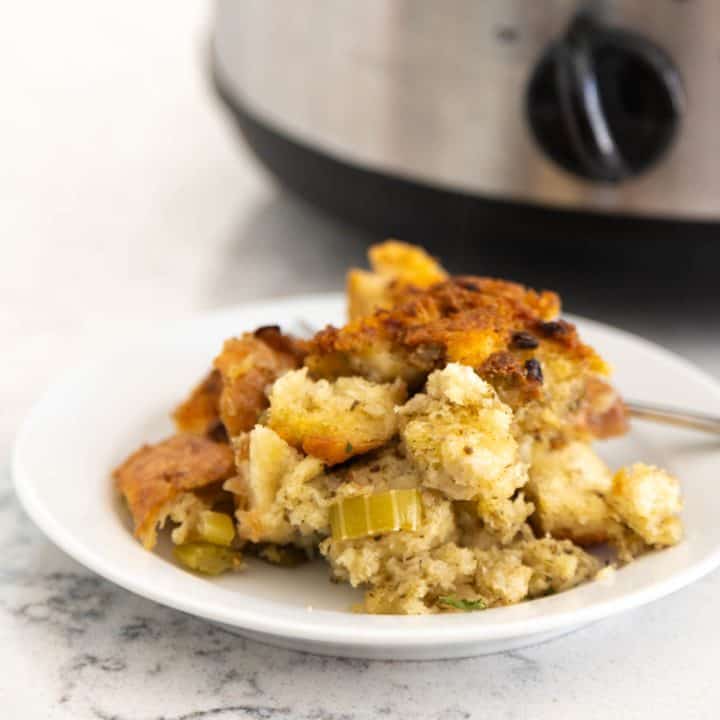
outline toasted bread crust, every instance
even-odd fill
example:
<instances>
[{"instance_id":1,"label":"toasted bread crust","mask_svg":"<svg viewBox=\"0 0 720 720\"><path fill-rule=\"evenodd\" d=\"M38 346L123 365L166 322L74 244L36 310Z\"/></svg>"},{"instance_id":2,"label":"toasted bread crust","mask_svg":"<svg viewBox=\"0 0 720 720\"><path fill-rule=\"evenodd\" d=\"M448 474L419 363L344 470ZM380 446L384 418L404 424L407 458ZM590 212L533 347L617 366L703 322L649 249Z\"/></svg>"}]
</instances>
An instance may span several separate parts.
<instances>
[{"instance_id":1,"label":"toasted bread crust","mask_svg":"<svg viewBox=\"0 0 720 720\"><path fill-rule=\"evenodd\" d=\"M223 386L222 377L219 371L213 370L195 387L188 398L176 408L172 415L178 432L202 435L211 434L215 432L221 422L220 417L220 398Z\"/></svg>"},{"instance_id":2,"label":"toasted bread crust","mask_svg":"<svg viewBox=\"0 0 720 720\"><path fill-rule=\"evenodd\" d=\"M169 438L155 445L144 445L123 462L113 473L116 485L126 500L134 521L135 534L148 549L154 546L156 537L156 525L164 519L163 515L170 511L169 504L184 491L195 490L220 482L230 477L234 470L233 452L228 445L214 442L201 436L190 434L181 434Z\"/></svg>"},{"instance_id":3,"label":"toasted bread crust","mask_svg":"<svg viewBox=\"0 0 720 720\"><path fill-rule=\"evenodd\" d=\"M582 342L574 325L555 317L560 308L558 296L550 292L537 292L518 284L490 278L461 276L452 278L424 289L408 287L401 292L394 307L351 322L343 328L327 327L308 342L306 363L314 377L334 377L358 374L379 382L386 382L401 376L412 390L420 387L429 373L451 362L457 362L472 367L497 390L502 400L516 410L523 406L532 407L519 421L519 432L539 432L544 424L548 442L563 442L572 437L606 437L626 431L623 406L617 395L614 407L606 406L608 385L598 378L610 372L608 366L592 348Z\"/></svg>"},{"instance_id":4,"label":"toasted bread crust","mask_svg":"<svg viewBox=\"0 0 720 720\"><path fill-rule=\"evenodd\" d=\"M330 436L308 436L302 440L302 449L305 454L319 458L329 466L340 464L357 455L362 455L380 447L384 444L385 440L381 439L370 441L358 442L352 444L343 439Z\"/></svg>"},{"instance_id":5,"label":"toasted bread crust","mask_svg":"<svg viewBox=\"0 0 720 720\"><path fill-rule=\"evenodd\" d=\"M679 484L676 478L660 468L642 463L636 463L630 466L621 468L613 477L612 487L607 497L610 507L617 519L639 536L649 547L664 547L676 544L682 538L682 523L678 515L683 506Z\"/></svg>"},{"instance_id":6,"label":"toasted bread crust","mask_svg":"<svg viewBox=\"0 0 720 720\"><path fill-rule=\"evenodd\" d=\"M373 272L353 268L348 272L346 282L348 302L348 315L351 320L370 314L378 309L391 307L396 304L398 296L409 287L424 288L447 279L447 274L440 264L421 248L393 240L389 240L369 248L368 257Z\"/></svg>"},{"instance_id":7,"label":"toasted bread crust","mask_svg":"<svg viewBox=\"0 0 720 720\"><path fill-rule=\"evenodd\" d=\"M317 334L307 345L309 356L305 362L317 376L358 373L358 358L369 358L370 376L373 371L372 358L380 353L388 353L408 369L404 379L411 380L414 373L421 376L449 362L460 362L482 372L483 367L497 382L505 378L514 385L525 376L522 384L532 397L536 379L518 368L533 356L526 348L517 346L517 337L521 333L595 372L604 373L608 368L593 349L581 342L574 326L567 322L546 320L559 311L559 299L554 293L529 290L517 284L489 278L456 277L422 290L408 288L394 307L351 322L341 329L329 326ZM381 373L372 379L390 380Z\"/></svg>"},{"instance_id":8,"label":"toasted bread crust","mask_svg":"<svg viewBox=\"0 0 720 720\"><path fill-rule=\"evenodd\" d=\"M229 436L233 437L249 430L255 425L261 412L269 406L265 391L279 376L301 364L303 352L294 339L283 335L276 326L268 326L226 341L220 354L216 358L213 364L222 377L222 389L219 400L219 413Z\"/></svg>"},{"instance_id":9,"label":"toasted bread crust","mask_svg":"<svg viewBox=\"0 0 720 720\"><path fill-rule=\"evenodd\" d=\"M292 446L331 465L339 464L356 455L366 453L387 443L397 431L397 420L393 408L406 400L406 387L400 380L390 384L376 384L361 378L342 378L333 382L322 380L315 382L309 376L305 368L287 374L275 383L269 396L270 406L265 421L276 433Z\"/></svg>"},{"instance_id":10,"label":"toasted bread crust","mask_svg":"<svg viewBox=\"0 0 720 720\"><path fill-rule=\"evenodd\" d=\"M397 304L391 310L381 310L368 317L361 318L340 329L330 326L316 335L308 346L309 353L317 359L336 353L363 353L375 344L388 345L410 356L420 348L429 347L443 350L442 357L436 357L435 361L457 361L477 368L493 353L510 347L513 333L522 330L533 330L559 310L559 300L553 292L538 293L516 284L488 278L459 277L438 283L424 290L409 288L399 295ZM573 327L571 331L562 337L562 345L578 357L593 357L593 351L579 341Z\"/></svg>"},{"instance_id":11,"label":"toasted bread crust","mask_svg":"<svg viewBox=\"0 0 720 720\"><path fill-rule=\"evenodd\" d=\"M613 475L589 444L574 441L559 449L554 449L538 444L533 447L529 470L529 483L525 489L535 505L535 512L531 518L531 523L540 536L549 535L557 539L568 539L581 546L586 546L608 541L610 529L610 512L604 497L611 487Z\"/></svg>"}]
</instances>

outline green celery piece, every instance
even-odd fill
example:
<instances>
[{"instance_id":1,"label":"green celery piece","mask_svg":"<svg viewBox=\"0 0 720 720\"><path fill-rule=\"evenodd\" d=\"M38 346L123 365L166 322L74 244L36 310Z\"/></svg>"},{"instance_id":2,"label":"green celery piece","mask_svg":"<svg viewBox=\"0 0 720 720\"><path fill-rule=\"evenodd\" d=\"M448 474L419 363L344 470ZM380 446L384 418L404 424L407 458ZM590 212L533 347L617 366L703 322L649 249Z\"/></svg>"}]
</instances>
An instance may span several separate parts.
<instances>
[{"instance_id":1,"label":"green celery piece","mask_svg":"<svg viewBox=\"0 0 720 720\"><path fill-rule=\"evenodd\" d=\"M456 609L464 611L472 611L483 610L487 608L487 605L482 598L472 599L468 599L458 598L454 596L442 596L438 598L439 604Z\"/></svg>"}]
</instances>

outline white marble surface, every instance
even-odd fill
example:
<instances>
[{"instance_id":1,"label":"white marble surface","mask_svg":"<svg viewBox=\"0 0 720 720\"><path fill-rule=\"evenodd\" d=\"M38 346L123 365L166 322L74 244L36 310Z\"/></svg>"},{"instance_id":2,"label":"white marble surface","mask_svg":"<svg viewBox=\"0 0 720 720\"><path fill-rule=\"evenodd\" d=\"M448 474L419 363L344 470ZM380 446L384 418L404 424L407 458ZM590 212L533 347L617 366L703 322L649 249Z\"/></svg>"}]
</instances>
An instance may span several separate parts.
<instances>
[{"instance_id":1,"label":"white marble surface","mask_svg":"<svg viewBox=\"0 0 720 720\"><path fill-rule=\"evenodd\" d=\"M96 577L54 548L22 513L10 487L8 463L13 434L25 411L53 376L96 343L121 342L123 333L139 324L159 324L205 309L250 298L337 287L339 267L361 258L364 237L316 215L275 190L247 157L207 90L203 66L207 8L197 3L19 2L6 11L0 30L0 84L3 101L0 123L0 399L0 717L14 719L186 720L246 718L311 720L529 718L716 718L720 701L720 655L720 573L647 608L605 621L549 644L492 657L433 663L379 663L318 658L245 641L210 625L136 597ZM663 327L655 335L720 376L717 329Z\"/></svg>"}]
</instances>

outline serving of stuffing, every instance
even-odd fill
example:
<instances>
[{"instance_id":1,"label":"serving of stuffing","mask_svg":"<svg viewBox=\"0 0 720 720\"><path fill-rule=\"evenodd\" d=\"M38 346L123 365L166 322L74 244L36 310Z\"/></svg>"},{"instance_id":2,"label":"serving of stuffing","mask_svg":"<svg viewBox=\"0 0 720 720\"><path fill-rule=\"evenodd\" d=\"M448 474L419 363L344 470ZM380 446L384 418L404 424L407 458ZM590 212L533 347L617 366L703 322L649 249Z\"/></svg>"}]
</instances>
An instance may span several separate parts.
<instances>
[{"instance_id":1,"label":"serving of stuffing","mask_svg":"<svg viewBox=\"0 0 720 720\"><path fill-rule=\"evenodd\" d=\"M614 549L616 565L626 564L645 552L677 544L682 535L679 482L663 469L639 463L612 471L595 452L592 441L626 433L628 425L623 401L608 382L609 365L579 337L575 327L561 318L558 295L531 290L515 283L485 277L451 276L420 248L390 240L369 249L371 270L350 270L347 279L349 322L341 328L328 326L306 340L283 334L278 326L263 327L225 341L208 374L173 413L177 434L137 450L114 471L113 478L131 513L137 539L151 551L162 528L168 526L177 562L187 570L212 575L244 569L243 557L251 555L278 566L278 573L318 556L328 563L331 578L365 590L358 612L385 614L420 614L482 610L558 593L607 574L608 566L591 552L596 548Z\"/></svg>"}]
</instances>

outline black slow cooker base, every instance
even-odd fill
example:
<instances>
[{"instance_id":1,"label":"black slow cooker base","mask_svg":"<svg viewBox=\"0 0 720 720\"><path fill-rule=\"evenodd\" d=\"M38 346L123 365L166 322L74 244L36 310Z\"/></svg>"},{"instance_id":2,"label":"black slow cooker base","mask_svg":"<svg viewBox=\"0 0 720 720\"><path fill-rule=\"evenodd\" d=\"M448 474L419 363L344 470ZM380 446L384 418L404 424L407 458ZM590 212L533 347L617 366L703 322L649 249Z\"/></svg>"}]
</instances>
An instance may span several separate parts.
<instances>
[{"instance_id":1,"label":"black slow cooker base","mask_svg":"<svg viewBox=\"0 0 720 720\"><path fill-rule=\"evenodd\" d=\"M686 300L719 301L720 225L551 209L533 205L479 197L443 189L362 168L325 155L272 129L234 101L216 81L216 88L257 158L284 186L313 205L369 231L378 238L393 237L421 244L440 255L451 270L510 277L534 286L555 287L563 293L577 311L593 310L597 314L598 302L611 303L614 296L625 308L636 301L646 307L649 291L658 305L676 305Z\"/></svg>"}]
</instances>

